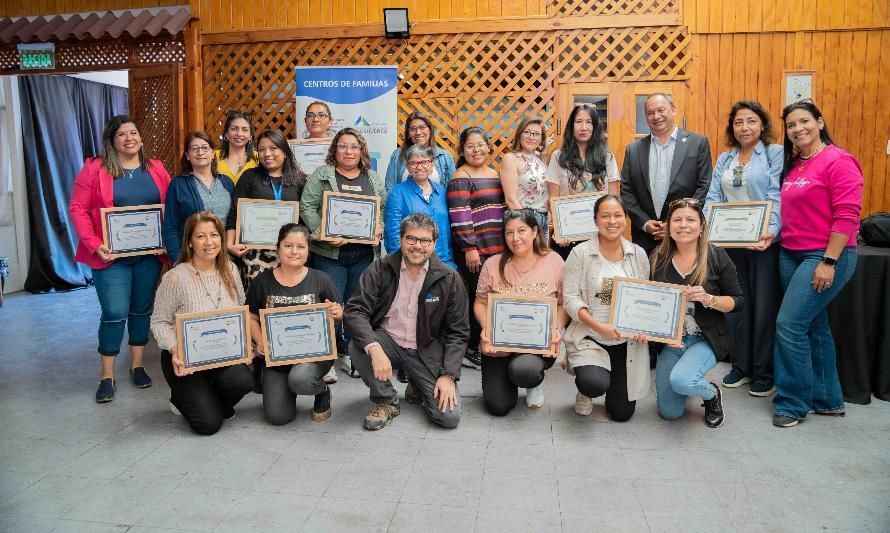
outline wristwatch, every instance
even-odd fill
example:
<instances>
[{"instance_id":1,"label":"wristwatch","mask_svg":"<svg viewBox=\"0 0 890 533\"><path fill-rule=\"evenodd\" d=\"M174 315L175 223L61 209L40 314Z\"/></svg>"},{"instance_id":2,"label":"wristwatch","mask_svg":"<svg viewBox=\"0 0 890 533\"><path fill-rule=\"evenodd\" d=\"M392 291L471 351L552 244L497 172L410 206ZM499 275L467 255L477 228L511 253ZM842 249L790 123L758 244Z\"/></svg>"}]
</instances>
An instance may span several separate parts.
<instances>
[{"instance_id":1,"label":"wristwatch","mask_svg":"<svg viewBox=\"0 0 890 533\"><path fill-rule=\"evenodd\" d=\"M823 263L828 266L835 266L837 262L837 260L838 259L827 256L823 256L822 259L822 263Z\"/></svg>"}]
</instances>

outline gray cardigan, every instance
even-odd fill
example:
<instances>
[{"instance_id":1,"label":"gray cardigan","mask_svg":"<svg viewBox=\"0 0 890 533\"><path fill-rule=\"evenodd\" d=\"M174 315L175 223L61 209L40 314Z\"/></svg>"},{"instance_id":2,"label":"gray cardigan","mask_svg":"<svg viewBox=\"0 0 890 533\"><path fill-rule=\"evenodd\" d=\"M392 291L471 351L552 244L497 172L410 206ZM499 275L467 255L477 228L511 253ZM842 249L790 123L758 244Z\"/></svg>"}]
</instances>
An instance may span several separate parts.
<instances>
[{"instance_id":1,"label":"gray cardigan","mask_svg":"<svg viewBox=\"0 0 890 533\"><path fill-rule=\"evenodd\" d=\"M592 365L611 370L609 355L602 347L586 337L594 335L592 328L579 320L579 311L584 308L588 308L596 293L593 281L598 278L601 267L598 235L576 246L569 255L563 270L563 307L572 319L564 335L569 373L574 375L574 367ZM648 344L627 340L627 380L628 400L633 401L644 398L649 389L649 365ZM642 248L622 238L621 240L624 253L623 265L630 278L649 279L650 268L648 258Z\"/></svg>"}]
</instances>

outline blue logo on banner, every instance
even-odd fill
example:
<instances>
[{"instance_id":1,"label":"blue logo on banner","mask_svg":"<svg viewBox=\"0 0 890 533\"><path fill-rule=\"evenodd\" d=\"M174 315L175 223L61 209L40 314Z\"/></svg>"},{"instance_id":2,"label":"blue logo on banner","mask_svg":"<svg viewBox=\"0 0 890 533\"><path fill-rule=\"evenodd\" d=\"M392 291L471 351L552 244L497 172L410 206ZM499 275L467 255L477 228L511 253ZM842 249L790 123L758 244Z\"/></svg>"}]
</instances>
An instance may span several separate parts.
<instances>
[{"instance_id":1,"label":"blue logo on banner","mask_svg":"<svg viewBox=\"0 0 890 533\"><path fill-rule=\"evenodd\" d=\"M392 90L397 89L397 74L395 68L381 68L377 69L359 68L311 68L296 70L296 96L302 96L310 98L323 100L337 104L354 104L372 100Z\"/></svg>"}]
</instances>

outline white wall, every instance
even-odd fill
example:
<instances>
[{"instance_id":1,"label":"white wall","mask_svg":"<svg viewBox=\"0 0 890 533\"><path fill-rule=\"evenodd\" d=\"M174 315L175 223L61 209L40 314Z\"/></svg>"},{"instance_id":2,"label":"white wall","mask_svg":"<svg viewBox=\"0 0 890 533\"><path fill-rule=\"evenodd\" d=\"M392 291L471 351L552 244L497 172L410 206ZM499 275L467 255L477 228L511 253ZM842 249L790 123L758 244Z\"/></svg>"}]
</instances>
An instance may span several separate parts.
<instances>
[{"instance_id":1,"label":"white wall","mask_svg":"<svg viewBox=\"0 0 890 533\"><path fill-rule=\"evenodd\" d=\"M22 290L28 271L29 243L24 164L21 135L21 116L18 92L18 82L16 76L3 76L0 80L0 256L9 257L10 267L10 275L6 282L4 293L8 293Z\"/></svg>"},{"instance_id":2,"label":"white wall","mask_svg":"<svg viewBox=\"0 0 890 533\"><path fill-rule=\"evenodd\" d=\"M116 86L128 88L128 71L124 70L122 71L108 71L68 74L68 76Z\"/></svg>"}]
</instances>

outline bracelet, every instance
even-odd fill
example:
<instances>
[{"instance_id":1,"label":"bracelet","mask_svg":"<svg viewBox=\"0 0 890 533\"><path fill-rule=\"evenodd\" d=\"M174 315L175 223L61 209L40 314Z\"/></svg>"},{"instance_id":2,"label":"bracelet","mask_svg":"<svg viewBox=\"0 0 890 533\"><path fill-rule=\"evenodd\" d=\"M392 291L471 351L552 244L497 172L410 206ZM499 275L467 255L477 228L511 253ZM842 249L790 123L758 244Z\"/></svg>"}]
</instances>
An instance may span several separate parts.
<instances>
[{"instance_id":1,"label":"bracelet","mask_svg":"<svg viewBox=\"0 0 890 533\"><path fill-rule=\"evenodd\" d=\"M709 295L709 300L707 304L706 303L706 307L710 309L714 309L716 304L717 296L711 295Z\"/></svg>"}]
</instances>

